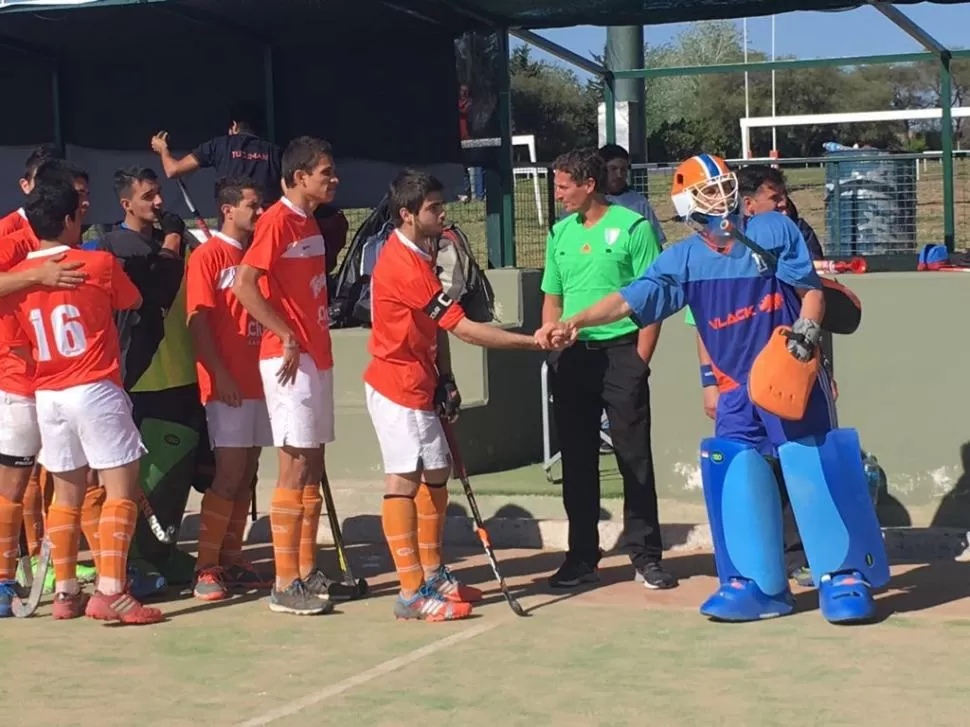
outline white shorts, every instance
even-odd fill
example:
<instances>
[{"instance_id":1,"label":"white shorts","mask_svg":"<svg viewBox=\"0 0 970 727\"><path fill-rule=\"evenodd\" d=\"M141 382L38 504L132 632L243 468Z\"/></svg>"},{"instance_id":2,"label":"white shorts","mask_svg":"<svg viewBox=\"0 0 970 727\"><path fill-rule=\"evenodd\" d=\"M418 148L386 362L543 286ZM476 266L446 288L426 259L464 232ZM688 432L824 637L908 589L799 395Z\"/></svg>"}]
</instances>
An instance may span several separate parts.
<instances>
[{"instance_id":1,"label":"white shorts","mask_svg":"<svg viewBox=\"0 0 970 727\"><path fill-rule=\"evenodd\" d=\"M406 474L419 471L446 468L451 464L450 451L441 421L435 412L407 408L390 400L365 383L367 407L379 442L386 474Z\"/></svg>"},{"instance_id":2,"label":"white shorts","mask_svg":"<svg viewBox=\"0 0 970 727\"><path fill-rule=\"evenodd\" d=\"M52 473L68 472L86 466L96 470L112 469L139 460L147 451L132 417L132 404L124 390L112 382L103 381L76 386L57 391L39 389L36 393L36 402L42 445L38 461Z\"/></svg>"},{"instance_id":3,"label":"white shorts","mask_svg":"<svg viewBox=\"0 0 970 727\"><path fill-rule=\"evenodd\" d=\"M334 441L334 415L333 370L318 370L309 354L301 353L295 380L284 386L277 381L277 372L282 364L283 357L260 360L260 370L272 433L273 445L277 447L287 446L300 449L314 449Z\"/></svg>"},{"instance_id":4,"label":"white shorts","mask_svg":"<svg viewBox=\"0 0 970 727\"><path fill-rule=\"evenodd\" d=\"M240 407L233 407L221 401L212 401L204 405L211 448L244 448L272 446L273 438L265 400L242 400Z\"/></svg>"},{"instance_id":5,"label":"white shorts","mask_svg":"<svg viewBox=\"0 0 970 727\"><path fill-rule=\"evenodd\" d=\"M34 398L0 391L0 454L19 458L36 457L41 448L41 441Z\"/></svg>"}]
</instances>

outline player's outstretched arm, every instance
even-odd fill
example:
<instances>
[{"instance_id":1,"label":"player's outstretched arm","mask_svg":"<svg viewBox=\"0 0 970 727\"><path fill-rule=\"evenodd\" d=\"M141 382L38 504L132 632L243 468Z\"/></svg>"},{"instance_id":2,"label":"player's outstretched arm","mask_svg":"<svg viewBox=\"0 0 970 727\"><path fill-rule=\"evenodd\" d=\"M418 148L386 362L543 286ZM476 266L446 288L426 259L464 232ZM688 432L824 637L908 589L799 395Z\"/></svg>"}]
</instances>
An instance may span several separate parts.
<instances>
[{"instance_id":1,"label":"player's outstretched arm","mask_svg":"<svg viewBox=\"0 0 970 727\"><path fill-rule=\"evenodd\" d=\"M201 167L198 159L191 153L179 160L172 155L168 147L168 133L162 130L151 139L151 147L160 157L164 173L167 178L176 178L195 171Z\"/></svg>"},{"instance_id":2,"label":"player's outstretched arm","mask_svg":"<svg viewBox=\"0 0 970 727\"><path fill-rule=\"evenodd\" d=\"M454 335L464 342L486 348L503 349L528 350L537 351L542 349L536 337L510 332L489 324L475 322L463 317L451 330Z\"/></svg>"}]
</instances>

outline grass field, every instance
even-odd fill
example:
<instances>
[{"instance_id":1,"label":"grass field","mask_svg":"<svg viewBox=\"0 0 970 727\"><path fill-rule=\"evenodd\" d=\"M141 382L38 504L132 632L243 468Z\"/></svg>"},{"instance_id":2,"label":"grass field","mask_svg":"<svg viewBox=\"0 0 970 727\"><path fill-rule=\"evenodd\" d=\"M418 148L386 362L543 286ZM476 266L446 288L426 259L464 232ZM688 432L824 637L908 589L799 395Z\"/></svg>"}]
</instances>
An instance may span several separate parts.
<instances>
[{"instance_id":1,"label":"grass field","mask_svg":"<svg viewBox=\"0 0 970 727\"><path fill-rule=\"evenodd\" d=\"M544 578L559 565L561 554L539 551L500 551L499 558L530 618L515 617L497 592L489 569L478 551L451 552L459 576L488 590L474 618L453 624L398 623L391 616L394 583L384 549L353 548L350 558L365 567L375 595L362 601L342 605L331 616L298 618L269 613L264 594L252 593L223 603L203 604L172 593L162 606L171 620L154 626L117 628L85 620L53 623L46 603L34 618L0 622L2 637L0 696L12 712L12 724L94 727L221 725L369 726L459 723L466 727L557 725L769 726L890 724L947 726L966 724L965 645L970 629L966 565L955 563L896 566L892 585L879 598L879 617L874 625L838 628L823 622L813 591L797 592L798 611L788 618L742 625L712 624L697 613L698 604L716 587L710 553L697 553L668 558L668 566L682 581L679 589L654 593L633 582L628 559L617 555L603 559L600 586L574 593L550 592ZM268 547L250 551L257 560L268 558Z\"/></svg>"},{"instance_id":2,"label":"grass field","mask_svg":"<svg viewBox=\"0 0 970 727\"><path fill-rule=\"evenodd\" d=\"M546 242L548 198L544 179L539 179L540 205L543 217L541 223L537 211L535 191L531 178L520 176L516 182L516 221L515 225L516 263L518 267L543 268ZM943 242L943 198L942 169L939 161L931 160L921 165L919 179L916 184L917 212L915 235L917 246ZM826 241L824 169L818 166L797 168L781 166L787 177L791 195L798 207L800 215L808 221L816 231L824 245ZM483 202L453 202L448 209L449 218L458 223L468 235L478 259L484 262L486 255L485 206ZM649 176L649 197L663 225L669 243L675 242L686 236L687 228L675 219L675 213L669 197L670 175L657 171ZM967 239L960 235L970 227L970 159L957 158L954 165L955 191L955 214L958 248L967 248ZM346 210L352 232L362 223L369 210Z\"/></svg>"}]
</instances>

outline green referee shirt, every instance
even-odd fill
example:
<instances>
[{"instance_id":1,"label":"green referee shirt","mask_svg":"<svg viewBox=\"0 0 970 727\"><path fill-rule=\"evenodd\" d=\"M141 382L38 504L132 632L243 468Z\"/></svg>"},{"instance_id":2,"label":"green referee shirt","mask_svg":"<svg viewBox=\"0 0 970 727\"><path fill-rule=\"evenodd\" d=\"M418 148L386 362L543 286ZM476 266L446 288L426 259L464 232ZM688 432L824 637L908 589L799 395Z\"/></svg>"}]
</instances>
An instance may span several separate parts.
<instances>
[{"instance_id":1,"label":"green referee shirt","mask_svg":"<svg viewBox=\"0 0 970 727\"><path fill-rule=\"evenodd\" d=\"M562 297L564 319L598 302L609 294L617 292L641 275L662 251L651 225L640 214L612 203L602 218L590 228L584 227L577 214L569 215L554 226L547 239L546 263L541 288L544 293ZM635 332L639 329L630 317L610 324L584 329L578 334L581 340L595 341L608 340Z\"/></svg>"}]
</instances>

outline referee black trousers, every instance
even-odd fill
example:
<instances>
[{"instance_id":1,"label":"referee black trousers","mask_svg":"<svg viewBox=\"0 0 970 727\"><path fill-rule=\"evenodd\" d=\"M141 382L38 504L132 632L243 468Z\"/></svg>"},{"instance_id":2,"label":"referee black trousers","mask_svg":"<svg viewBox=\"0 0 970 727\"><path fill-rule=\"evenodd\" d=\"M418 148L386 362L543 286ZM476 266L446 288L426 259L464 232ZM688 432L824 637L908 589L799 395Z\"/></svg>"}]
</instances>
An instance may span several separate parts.
<instances>
[{"instance_id":1,"label":"referee black trousers","mask_svg":"<svg viewBox=\"0 0 970 727\"><path fill-rule=\"evenodd\" d=\"M662 559L662 549L650 427L649 369L636 351L636 334L606 342L590 343L578 342L550 359L554 414L562 457L562 494L569 525L567 558L595 565L599 559L600 480L599 461L601 412L606 409L616 459L624 487L624 529L620 545L637 567Z\"/></svg>"}]
</instances>

